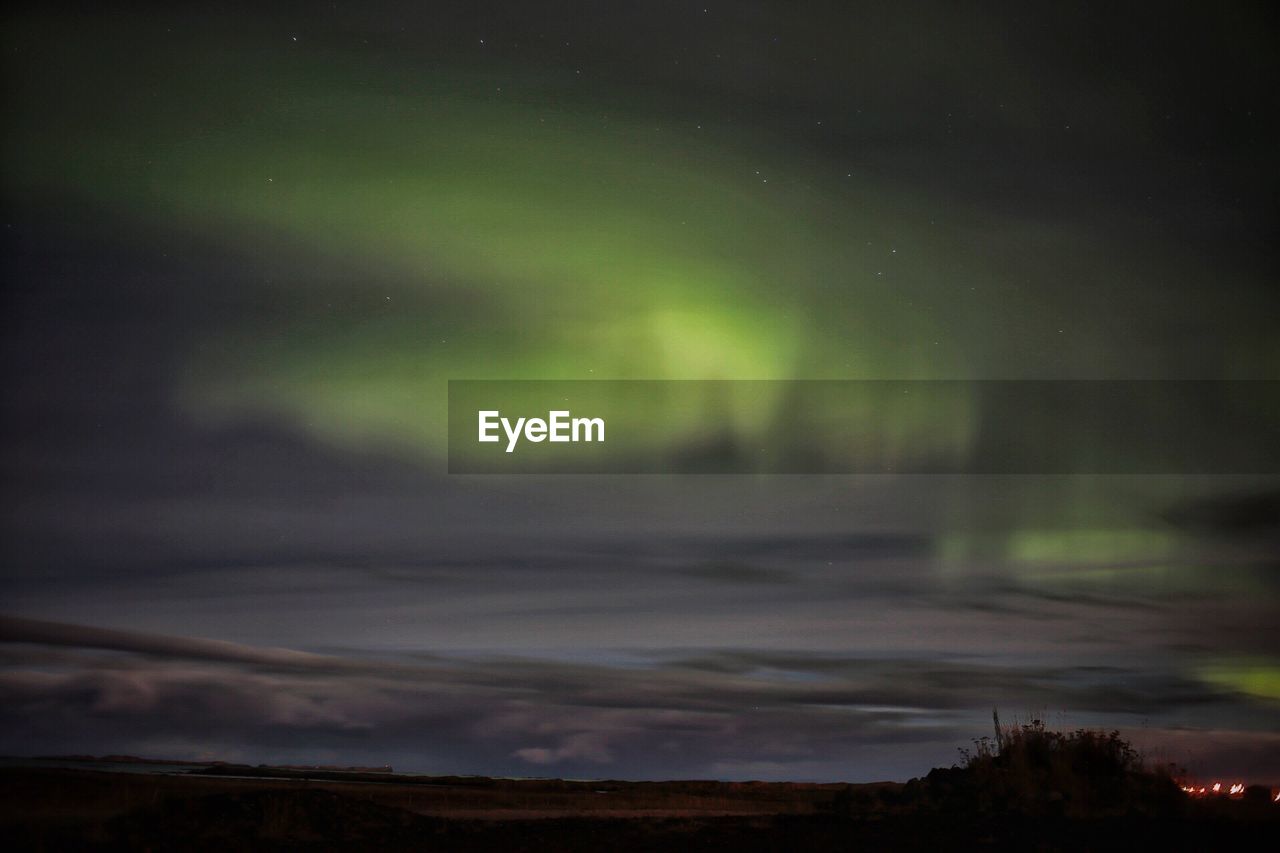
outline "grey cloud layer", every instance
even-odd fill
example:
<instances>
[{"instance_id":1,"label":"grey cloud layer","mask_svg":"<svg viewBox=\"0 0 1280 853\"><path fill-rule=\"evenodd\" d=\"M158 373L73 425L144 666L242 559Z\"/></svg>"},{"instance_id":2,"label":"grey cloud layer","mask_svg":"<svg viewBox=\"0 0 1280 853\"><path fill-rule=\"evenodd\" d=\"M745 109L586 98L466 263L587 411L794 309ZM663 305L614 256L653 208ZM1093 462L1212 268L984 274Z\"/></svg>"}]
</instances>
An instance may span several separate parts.
<instances>
[{"instance_id":1,"label":"grey cloud layer","mask_svg":"<svg viewBox=\"0 0 1280 853\"><path fill-rule=\"evenodd\" d=\"M968 709L1003 700L1009 713L1024 708L1076 708L1079 722L1107 721L1138 712L1155 720L1186 716L1233 721L1191 739L1199 761L1210 767L1229 757L1239 760L1244 732L1265 728L1265 708L1243 713L1232 697L1172 674L1118 668L1013 666L739 650L655 658L646 664L606 665L547 659L392 656L377 659L311 654L202 640L7 618L0 625L6 660L0 675L5 753L97 751L224 753L224 757L285 761L339 755L426 771L467 772L481 756L495 772L595 776L754 776L847 779L913 775L953 759L955 748L986 732L982 720ZM1280 738L1265 733L1247 763L1259 773L1280 769ZM1157 723L1142 734L1151 741L1167 729Z\"/></svg>"}]
</instances>

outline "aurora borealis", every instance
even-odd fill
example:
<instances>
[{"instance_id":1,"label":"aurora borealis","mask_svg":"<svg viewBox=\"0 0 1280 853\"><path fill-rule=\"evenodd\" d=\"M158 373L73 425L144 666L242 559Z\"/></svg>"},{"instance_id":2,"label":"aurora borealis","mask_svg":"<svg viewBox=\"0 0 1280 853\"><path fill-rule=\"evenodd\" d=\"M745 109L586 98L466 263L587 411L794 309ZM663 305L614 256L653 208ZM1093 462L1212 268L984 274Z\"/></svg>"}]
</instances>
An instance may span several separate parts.
<instances>
[{"instance_id":1,"label":"aurora borealis","mask_svg":"<svg viewBox=\"0 0 1280 853\"><path fill-rule=\"evenodd\" d=\"M448 379L1277 379L1275 21L1261 6L1219 12L1171 10L1157 25L1120 9L970 14L952 5L748 4L249 4L104 13L46 5L6 14L3 671L0 752L121 752L365 763L447 772L583 776L838 779L906 778L984 732L991 706L1128 729L1147 747L1208 770L1280 776L1276 478L1260 476L775 477L457 477L445 472ZM982 418L974 400L965 419L899 406L880 425L891 447L966 441ZM733 435L755 439L788 410L785 398L724 402ZM813 439L831 447L849 440L833 422Z\"/></svg>"}]
</instances>

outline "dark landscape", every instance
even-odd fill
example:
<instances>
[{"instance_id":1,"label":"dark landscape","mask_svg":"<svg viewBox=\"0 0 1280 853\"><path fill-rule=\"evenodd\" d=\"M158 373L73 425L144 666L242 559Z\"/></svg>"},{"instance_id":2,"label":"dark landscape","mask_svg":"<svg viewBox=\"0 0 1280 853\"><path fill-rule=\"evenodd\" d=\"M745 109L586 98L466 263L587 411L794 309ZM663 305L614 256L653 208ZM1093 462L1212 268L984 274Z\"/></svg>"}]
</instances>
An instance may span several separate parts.
<instances>
[{"instance_id":1,"label":"dark landscape","mask_svg":"<svg viewBox=\"0 0 1280 853\"><path fill-rule=\"evenodd\" d=\"M822 784L694 780L649 782L399 775L371 770L163 762L119 756L16 760L0 769L0 824L9 844L34 851L84 847L119 849L340 848L458 850L891 850L979 849L989 850L1256 849L1280 827L1280 796L1274 787L1241 784L1203 793L1175 777L1177 767L1148 769L1118 733L1048 731L1037 723L1007 729L964 752L964 763L904 783Z\"/></svg>"}]
</instances>

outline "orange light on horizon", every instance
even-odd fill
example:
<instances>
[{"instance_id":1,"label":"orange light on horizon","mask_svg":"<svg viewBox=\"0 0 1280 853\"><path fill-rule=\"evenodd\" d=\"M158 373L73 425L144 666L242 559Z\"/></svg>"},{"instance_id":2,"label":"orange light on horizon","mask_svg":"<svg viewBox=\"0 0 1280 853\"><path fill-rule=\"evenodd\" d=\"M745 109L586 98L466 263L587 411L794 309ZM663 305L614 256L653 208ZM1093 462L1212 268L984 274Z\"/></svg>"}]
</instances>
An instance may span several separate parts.
<instances>
[{"instance_id":1,"label":"orange light on horizon","mask_svg":"<svg viewBox=\"0 0 1280 853\"><path fill-rule=\"evenodd\" d=\"M1185 793L1194 797L1208 797L1213 796L1233 798L1239 798L1243 797L1246 787L1244 782L1226 783L1216 781L1208 785L1179 784L1180 789ZM1280 792L1273 798L1273 802L1280 803Z\"/></svg>"}]
</instances>

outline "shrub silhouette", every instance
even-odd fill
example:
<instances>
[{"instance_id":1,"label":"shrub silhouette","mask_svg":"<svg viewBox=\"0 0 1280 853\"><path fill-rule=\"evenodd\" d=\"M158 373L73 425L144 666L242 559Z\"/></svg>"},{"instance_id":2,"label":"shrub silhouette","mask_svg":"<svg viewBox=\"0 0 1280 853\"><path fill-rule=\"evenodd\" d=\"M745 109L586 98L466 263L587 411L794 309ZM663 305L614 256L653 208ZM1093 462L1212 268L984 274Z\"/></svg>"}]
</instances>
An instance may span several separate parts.
<instances>
[{"instance_id":1,"label":"shrub silhouette","mask_svg":"<svg viewBox=\"0 0 1280 853\"><path fill-rule=\"evenodd\" d=\"M1048 730L1040 720L1001 729L997 717L995 738L976 739L973 750L962 749L962 765L947 769L934 769L912 793L943 810L1008 811L1030 814L1084 817L1137 812L1163 815L1177 811L1184 799L1168 770L1147 770L1138 752L1116 731L1106 732L1081 729L1068 733Z\"/></svg>"}]
</instances>

